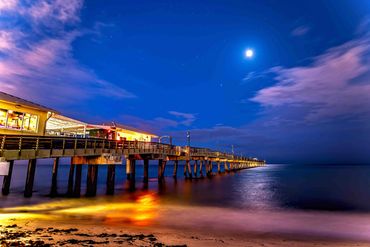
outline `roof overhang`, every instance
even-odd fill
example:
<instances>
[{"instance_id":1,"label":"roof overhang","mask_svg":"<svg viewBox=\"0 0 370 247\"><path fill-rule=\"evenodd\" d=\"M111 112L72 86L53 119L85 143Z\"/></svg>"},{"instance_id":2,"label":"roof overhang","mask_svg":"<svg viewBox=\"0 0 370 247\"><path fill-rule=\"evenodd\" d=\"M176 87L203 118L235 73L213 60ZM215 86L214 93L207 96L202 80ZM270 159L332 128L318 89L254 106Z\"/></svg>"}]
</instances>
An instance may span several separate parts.
<instances>
[{"instance_id":1,"label":"roof overhang","mask_svg":"<svg viewBox=\"0 0 370 247\"><path fill-rule=\"evenodd\" d=\"M87 123L77 120L64 116L57 114L53 114L48 120L46 125L46 129L49 130L71 129L84 128L88 125Z\"/></svg>"}]
</instances>

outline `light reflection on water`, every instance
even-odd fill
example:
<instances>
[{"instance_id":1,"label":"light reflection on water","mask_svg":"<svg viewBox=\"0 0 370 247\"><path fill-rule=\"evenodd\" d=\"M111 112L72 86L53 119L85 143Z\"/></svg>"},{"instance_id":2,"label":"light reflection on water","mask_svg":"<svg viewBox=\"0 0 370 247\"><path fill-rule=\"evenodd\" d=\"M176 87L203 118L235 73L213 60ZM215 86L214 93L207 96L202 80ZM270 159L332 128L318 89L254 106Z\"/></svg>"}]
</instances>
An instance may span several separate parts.
<instances>
[{"instance_id":1,"label":"light reflection on water","mask_svg":"<svg viewBox=\"0 0 370 247\"><path fill-rule=\"evenodd\" d=\"M22 185L14 183L9 197L1 197L0 225L15 219L25 222L34 219L50 222L76 222L76 224L101 224L113 226L129 226L150 227L164 225L171 228L180 228L187 227L191 229L200 228L208 229L209 227L223 231L294 232L305 234L324 234L328 236L370 240L370 213L370 166L305 166L271 165L270 166L245 170L241 172L217 175L211 179L184 180L180 177L175 181L171 176L172 168L166 170L167 177L163 183L158 183L157 179L151 178L148 187L143 186L140 176L142 170L138 166L135 192L129 192L124 176L124 166L117 169L116 196L104 196L106 172L103 167L99 169L98 196L94 198L64 199L51 199L45 196L49 191L49 182L40 180L33 198L27 199L22 198ZM38 167L39 178L48 174L50 170ZM62 177L59 184L60 191L66 187L66 178ZM156 166L151 166L150 177L156 176ZM14 188L19 191L14 194Z\"/></svg>"},{"instance_id":2,"label":"light reflection on water","mask_svg":"<svg viewBox=\"0 0 370 247\"><path fill-rule=\"evenodd\" d=\"M156 220L159 203L157 195L151 192L147 192L140 195L132 201L125 200L123 201L118 198L108 200L104 198L86 199L88 198L72 199L66 199L42 203L29 206L23 206L4 208L0 210L0 225L12 219L21 220L28 220L32 219L43 220L63 221L69 218L84 220L90 220L99 221L106 224L119 224L126 223L141 226L146 226L151 224Z\"/></svg>"}]
</instances>

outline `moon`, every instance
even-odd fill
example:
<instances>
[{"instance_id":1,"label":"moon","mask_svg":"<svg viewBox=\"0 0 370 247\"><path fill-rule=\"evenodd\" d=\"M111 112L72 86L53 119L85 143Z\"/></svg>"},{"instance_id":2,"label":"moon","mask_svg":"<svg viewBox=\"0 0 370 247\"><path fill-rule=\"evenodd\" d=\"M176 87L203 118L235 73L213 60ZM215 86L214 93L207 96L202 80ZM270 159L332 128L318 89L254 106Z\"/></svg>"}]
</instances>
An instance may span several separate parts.
<instances>
[{"instance_id":1,"label":"moon","mask_svg":"<svg viewBox=\"0 0 370 247\"><path fill-rule=\"evenodd\" d=\"M254 54L254 51L251 49L247 49L245 52L245 56L248 58L252 58Z\"/></svg>"}]
</instances>

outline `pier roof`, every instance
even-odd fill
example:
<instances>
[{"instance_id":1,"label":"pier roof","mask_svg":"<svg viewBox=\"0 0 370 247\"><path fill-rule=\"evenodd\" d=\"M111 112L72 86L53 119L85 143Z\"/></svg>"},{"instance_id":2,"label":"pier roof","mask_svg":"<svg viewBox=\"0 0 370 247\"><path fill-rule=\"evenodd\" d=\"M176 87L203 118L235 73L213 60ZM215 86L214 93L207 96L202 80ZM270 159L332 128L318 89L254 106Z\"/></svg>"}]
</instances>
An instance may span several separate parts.
<instances>
[{"instance_id":1,"label":"pier roof","mask_svg":"<svg viewBox=\"0 0 370 247\"><path fill-rule=\"evenodd\" d=\"M53 116L48 120L47 125L47 129L51 129L50 130L63 128L64 129L73 128L77 128L87 126L88 124L84 122L61 115L57 114L53 114Z\"/></svg>"},{"instance_id":2,"label":"pier roof","mask_svg":"<svg viewBox=\"0 0 370 247\"><path fill-rule=\"evenodd\" d=\"M0 101L6 102L7 103L11 103L17 105L19 105L35 109L47 112L56 112L55 110L44 106L15 96L0 91Z\"/></svg>"}]
</instances>

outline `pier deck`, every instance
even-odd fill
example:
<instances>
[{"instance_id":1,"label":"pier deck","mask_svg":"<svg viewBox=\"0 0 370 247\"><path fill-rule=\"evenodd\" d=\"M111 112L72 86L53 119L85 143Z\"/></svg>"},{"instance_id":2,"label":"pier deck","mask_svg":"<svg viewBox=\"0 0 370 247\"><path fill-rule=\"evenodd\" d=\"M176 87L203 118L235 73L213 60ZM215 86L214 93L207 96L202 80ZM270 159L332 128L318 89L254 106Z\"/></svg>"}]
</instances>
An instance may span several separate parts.
<instances>
[{"instance_id":1,"label":"pier deck","mask_svg":"<svg viewBox=\"0 0 370 247\"><path fill-rule=\"evenodd\" d=\"M87 191L85 195L94 196L96 192L97 174L99 165L108 165L107 186L107 194L114 194L115 165L122 164L121 158L125 156L126 162L126 170L127 178L132 181L134 187L135 177L135 168L136 160L144 160L144 182L148 180L148 170L149 160L158 160L158 180L163 179L167 161L175 161L174 176L178 175L177 174L178 161L185 161L184 174L187 178L197 177L199 172L199 176L203 177L203 166L208 177L213 176L212 167L213 163L217 164L217 171L221 174L221 163L223 163L224 172L228 172L237 170L265 165L265 161L235 155L204 148L178 146L153 142L125 141L90 138L77 138L50 136L0 135L0 158L4 161L9 162L9 174L3 178L3 195L8 195L13 165L15 160L29 160L25 189L25 196L28 197L32 195L32 191L37 159L54 158L53 177L53 181L51 194L57 194L56 188L58 167L59 159L63 157L71 157L71 165L68 190L70 194L78 197L80 193L81 175L81 165L88 165ZM190 165L192 160L194 164L194 173Z\"/></svg>"}]
</instances>

